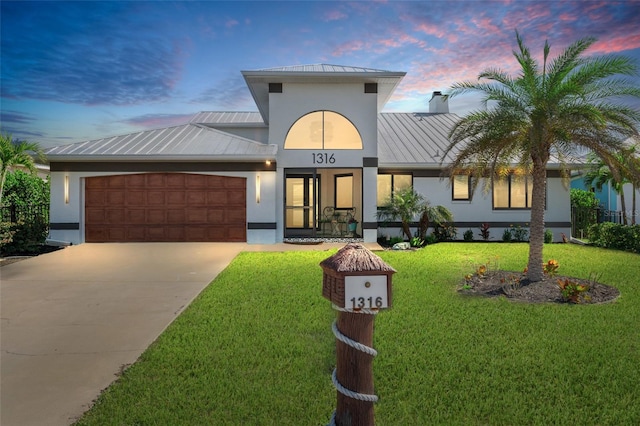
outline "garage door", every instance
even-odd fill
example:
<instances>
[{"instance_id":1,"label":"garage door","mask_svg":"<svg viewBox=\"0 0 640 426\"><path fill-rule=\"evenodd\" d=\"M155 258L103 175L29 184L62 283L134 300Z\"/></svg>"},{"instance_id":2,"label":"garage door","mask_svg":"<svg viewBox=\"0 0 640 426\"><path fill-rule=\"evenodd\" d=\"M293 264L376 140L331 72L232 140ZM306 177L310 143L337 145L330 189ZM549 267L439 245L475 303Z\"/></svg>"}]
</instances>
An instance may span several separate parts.
<instances>
[{"instance_id":1,"label":"garage door","mask_svg":"<svg viewBox=\"0 0 640 426\"><path fill-rule=\"evenodd\" d=\"M241 242L246 241L246 179L242 178L180 173L149 173L85 178L85 241L90 242Z\"/></svg>"}]
</instances>

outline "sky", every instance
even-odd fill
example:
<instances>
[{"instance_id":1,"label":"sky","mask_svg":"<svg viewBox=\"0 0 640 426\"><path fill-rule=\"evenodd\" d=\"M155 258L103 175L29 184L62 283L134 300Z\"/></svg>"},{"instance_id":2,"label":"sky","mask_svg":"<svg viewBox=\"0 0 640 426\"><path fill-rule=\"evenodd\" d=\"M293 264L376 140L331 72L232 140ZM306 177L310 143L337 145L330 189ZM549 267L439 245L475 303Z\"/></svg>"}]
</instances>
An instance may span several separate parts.
<instances>
[{"instance_id":1,"label":"sky","mask_svg":"<svg viewBox=\"0 0 640 426\"><path fill-rule=\"evenodd\" d=\"M493 1L196 1L1 1L0 6L0 130L16 138L36 142L47 147L183 124L199 111L258 111L240 71L293 65L326 63L407 72L383 111L393 112L425 112L432 91L447 91L454 82L476 80L479 73L488 68L501 68L515 76L518 68L512 53L516 46L516 28L534 55L540 57L546 39L550 43L552 57L580 38L592 36L598 40L588 51L588 55L621 54L635 59L640 67L640 0L608 1L533 1L515 0ZM450 111L462 115L482 106L476 96L462 96L450 99Z\"/></svg>"}]
</instances>

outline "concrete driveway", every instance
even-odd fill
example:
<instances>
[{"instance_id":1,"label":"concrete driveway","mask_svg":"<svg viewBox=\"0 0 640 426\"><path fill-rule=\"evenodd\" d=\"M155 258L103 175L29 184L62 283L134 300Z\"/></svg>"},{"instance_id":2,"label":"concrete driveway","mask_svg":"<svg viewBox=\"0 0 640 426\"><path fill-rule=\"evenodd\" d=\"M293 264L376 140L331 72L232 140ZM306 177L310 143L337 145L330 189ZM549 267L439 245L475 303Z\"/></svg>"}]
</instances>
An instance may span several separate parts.
<instances>
[{"instance_id":1,"label":"concrete driveway","mask_svg":"<svg viewBox=\"0 0 640 426\"><path fill-rule=\"evenodd\" d=\"M0 390L0 425L5 426L68 425L82 415L102 390L115 380L122 367L134 363L140 355L238 253L245 248L245 244L186 243L83 244L0 267L1 329Z\"/></svg>"}]
</instances>

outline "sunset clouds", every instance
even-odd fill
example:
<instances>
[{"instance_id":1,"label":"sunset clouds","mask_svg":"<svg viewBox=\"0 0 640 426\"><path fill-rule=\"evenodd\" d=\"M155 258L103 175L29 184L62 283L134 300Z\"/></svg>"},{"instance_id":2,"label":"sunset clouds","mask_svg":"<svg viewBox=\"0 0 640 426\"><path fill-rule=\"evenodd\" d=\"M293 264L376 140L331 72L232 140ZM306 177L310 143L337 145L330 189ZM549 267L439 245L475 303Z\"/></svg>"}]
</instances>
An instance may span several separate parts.
<instances>
[{"instance_id":1,"label":"sunset clouds","mask_svg":"<svg viewBox=\"0 0 640 426\"><path fill-rule=\"evenodd\" d=\"M277 2L38 2L1 1L1 130L48 145L70 138L75 140L95 138L182 123L199 110L256 110L240 70L322 62L408 72L387 106L388 111L420 111L426 109L426 99L433 90L447 90L454 82L475 79L484 68L499 67L511 73L518 70L512 55L517 28L534 54L539 55L546 39L555 54L579 38L593 36L599 39L588 52L592 54L623 54L640 60L640 2L636 1L475 1ZM475 106L471 100L461 99L451 104L453 111L462 115Z\"/></svg>"}]
</instances>

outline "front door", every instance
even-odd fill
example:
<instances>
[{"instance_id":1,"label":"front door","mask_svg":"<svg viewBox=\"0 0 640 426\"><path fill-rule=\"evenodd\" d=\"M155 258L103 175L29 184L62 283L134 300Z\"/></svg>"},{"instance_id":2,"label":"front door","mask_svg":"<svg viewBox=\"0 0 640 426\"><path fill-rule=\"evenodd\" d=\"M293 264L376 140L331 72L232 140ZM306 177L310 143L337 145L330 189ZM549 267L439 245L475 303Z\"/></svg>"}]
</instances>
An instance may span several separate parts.
<instances>
[{"instance_id":1,"label":"front door","mask_svg":"<svg viewBox=\"0 0 640 426\"><path fill-rule=\"evenodd\" d=\"M315 174L315 170L308 173L287 173L285 180L285 237L314 237L317 226L317 214L319 203L320 177Z\"/></svg>"}]
</instances>

